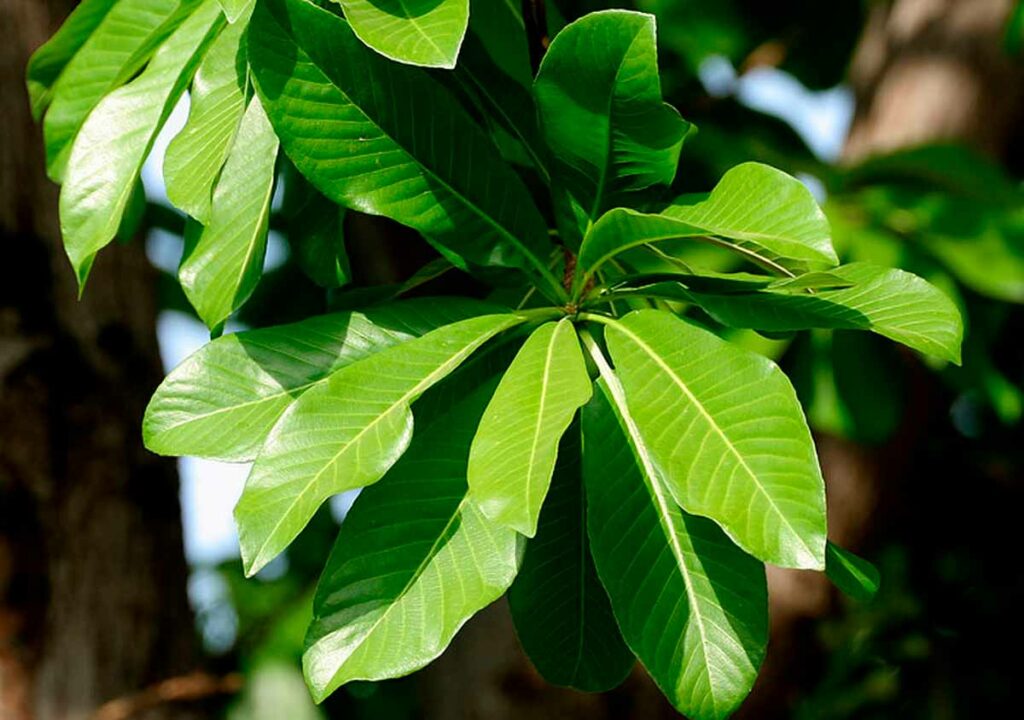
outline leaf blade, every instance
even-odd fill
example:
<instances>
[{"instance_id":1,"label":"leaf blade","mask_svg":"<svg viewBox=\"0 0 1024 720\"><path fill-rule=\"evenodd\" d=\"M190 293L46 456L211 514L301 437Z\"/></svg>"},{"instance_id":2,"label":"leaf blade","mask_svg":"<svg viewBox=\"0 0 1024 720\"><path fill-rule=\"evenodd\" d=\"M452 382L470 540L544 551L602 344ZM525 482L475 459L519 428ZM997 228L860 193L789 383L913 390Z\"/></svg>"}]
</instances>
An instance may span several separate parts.
<instances>
[{"instance_id":1,"label":"leaf blade","mask_svg":"<svg viewBox=\"0 0 1024 720\"><path fill-rule=\"evenodd\" d=\"M627 642L676 708L696 720L727 718L750 692L765 654L768 637L767 585L763 566L734 545L713 522L683 512L672 500L633 417L617 379L595 347L593 354L602 374L593 400L583 411L585 459L584 472L588 504L588 525L596 564ZM678 637L678 645L667 642Z\"/></svg>"},{"instance_id":2,"label":"leaf blade","mask_svg":"<svg viewBox=\"0 0 1024 720\"><path fill-rule=\"evenodd\" d=\"M790 383L778 367L765 358L736 348L710 333L660 310L637 310L609 326L606 338L633 415L674 497L687 512L713 518L736 543L759 559L785 567L823 569L825 564L825 506L824 485L807 424ZM667 408L679 409L679 413L665 419Z\"/></svg>"},{"instance_id":3,"label":"leaf blade","mask_svg":"<svg viewBox=\"0 0 1024 720\"><path fill-rule=\"evenodd\" d=\"M534 666L548 682L589 692L603 692L618 686L630 672L636 660L621 637L608 597L597 575L587 534L586 508L581 469L581 440L579 423L575 421L562 439L550 492L541 515L536 537L527 544L521 569L508 594L509 605L519 640Z\"/></svg>"},{"instance_id":4,"label":"leaf blade","mask_svg":"<svg viewBox=\"0 0 1024 720\"><path fill-rule=\"evenodd\" d=\"M436 658L468 617L498 598L511 583L519 567L520 542L516 532L490 524L466 499L465 467L473 431L494 382L490 382L436 417L417 410L417 423L428 426L381 482L361 493L345 521L317 589L312 620L302 661L306 677L315 698L319 701L350 680L378 680L408 674Z\"/></svg>"},{"instance_id":5,"label":"leaf blade","mask_svg":"<svg viewBox=\"0 0 1024 720\"><path fill-rule=\"evenodd\" d=\"M415 65L448 69L454 68L469 24L469 0L335 0L343 7L346 17L356 35L367 45L386 57L398 62Z\"/></svg>"},{"instance_id":6,"label":"leaf blade","mask_svg":"<svg viewBox=\"0 0 1024 720\"><path fill-rule=\"evenodd\" d=\"M540 511L554 470L559 439L569 425L577 409L590 399L591 385L571 321L564 319L543 325L530 336L506 373L485 412L473 442L468 467L468 479L473 499L485 516L493 522L510 527L529 537L535 536Z\"/></svg>"},{"instance_id":7,"label":"leaf blade","mask_svg":"<svg viewBox=\"0 0 1024 720\"><path fill-rule=\"evenodd\" d=\"M286 547L328 497L350 489L365 487L379 480L407 448L413 432L411 404L420 394L450 373L477 348L500 332L524 321L520 316L502 314L475 317L434 330L424 336L393 347L332 374L325 384L306 391L278 420L257 457L235 511L246 574L251 576Z\"/></svg>"}]
</instances>

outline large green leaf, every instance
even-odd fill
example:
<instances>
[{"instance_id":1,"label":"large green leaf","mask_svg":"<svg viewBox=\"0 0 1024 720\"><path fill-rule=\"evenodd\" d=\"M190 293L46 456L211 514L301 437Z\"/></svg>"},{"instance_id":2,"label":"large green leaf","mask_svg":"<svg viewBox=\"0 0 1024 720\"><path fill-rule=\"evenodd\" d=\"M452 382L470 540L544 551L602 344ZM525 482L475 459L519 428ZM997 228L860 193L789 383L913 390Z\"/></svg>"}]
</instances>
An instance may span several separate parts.
<instances>
[{"instance_id":1,"label":"large green leaf","mask_svg":"<svg viewBox=\"0 0 1024 720\"><path fill-rule=\"evenodd\" d=\"M563 436L550 492L542 511L536 537L528 544L521 569L507 597L520 642L536 668L549 682L590 692L606 691L621 684L634 664L634 657L622 639L606 593L598 578L591 554L587 532L585 503L581 471L581 447L580 428L577 421Z\"/></svg>"},{"instance_id":2,"label":"large green leaf","mask_svg":"<svg viewBox=\"0 0 1024 720\"><path fill-rule=\"evenodd\" d=\"M89 116L76 137L69 159L66 178L60 194L60 215L65 247L80 285L84 284L96 253L114 238L145 159L160 128L188 83L204 50L224 21L216 0L204 0L159 49L146 69L134 80L105 97Z\"/></svg>"},{"instance_id":3,"label":"large green leaf","mask_svg":"<svg viewBox=\"0 0 1024 720\"><path fill-rule=\"evenodd\" d=\"M453 409L437 414L416 412L419 429L409 449L380 483L362 492L344 522L317 590L303 663L308 684L318 702L350 680L378 680L405 675L419 669L438 656L469 617L502 595L515 577L521 553L521 539L514 531L491 524L466 498L466 462L475 426L494 382L465 396L466 387L444 393L456 403Z\"/></svg>"},{"instance_id":4,"label":"large green leaf","mask_svg":"<svg viewBox=\"0 0 1024 720\"><path fill-rule=\"evenodd\" d=\"M367 213L387 216L411 227L478 264L529 268L553 297L565 297L560 285L546 265L550 247L545 223L521 181L501 159L495 147L446 89L423 70L393 63L363 46L343 19L304 0L268 0L257 5L249 35L249 58L258 90L286 152L299 170L326 196L337 203Z\"/></svg>"},{"instance_id":5,"label":"large green leaf","mask_svg":"<svg viewBox=\"0 0 1024 720\"><path fill-rule=\"evenodd\" d=\"M870 330L919 351L959 364L963 329L959 309L944 293L921 278L904 271L860 263L834 268L830 273L852 283L848 288L817 290L814 294L785 287L775 289L767 288L750 294L729 294L691 293L692 299L718 321L729 326L777 332L815 328Z\"/></svg>"},{"instance_id":6,"label":"large green leaf","mask_svg":"<svg viewBox=\"0 0 1024 720\"><path fill-rule=\"evenodd\" d=\"M470 453L468 476L472 499L490 520L508 526L529 537L534 537L542 504L547 493L556 459L559 441L579 407L586 403L591 394L591 384L572 322L565 319L543 325L534 332L524 345L503 378L483 417Z\"/></svg>"},{"instance_id":7,"label":"large green leaf","mask_svg":"<svg viewBox=\"0 0 1024 720\"><path fill-rule=\"evenodd\" d=\"M214 193L210 222L195 238L189 237L179 273L181 286L200 317L212 329L220 328L228 317L248 299L261 275L265 255L271 202L274 185L278 140L257 97L253 97L239 127L237 136Z\"/></svg>"},{"instance_id":8,"label":"large green leaf","mask_svg":"<svg viewBox=\"0 0 1024 720\"><path fill-rule=\"evenodd\" d=\"M581 233L606 210L621 203L630 192L670 183L674 177L682 144L692 127L680 117L677 111L663 102L658 71L655 18L651 15L621 10L612 10L590 14L564 28L555 38L543 60L535 84L542 130L555 161L553 176L563 191Z\"/></svg>"},{"instance_id":9,"label":"large green leaf","mask_svg":"<svg viewBox=\"0 0 1024 720\"><path fill-rule=\"evenodd\" d=\"M605 335L637 427L674 498L686 511L715 519L735 542L759 559L785 567L824 569L826 528L824 484L807 424L790 382L775 364L763 357L741 349L669 313L657 310L640 310L610 324Z\"/></svg>"},{"instance_id":10,"label":"large green leaf","mask_svg":"<svg viewBox=\"0 0 1024 720\"><path fill-rule=\"evenodd\" d=\"M399 62L415 65L450 69L455 67L469 20L469 0L334 0L342 6L354 33L366 44L386 57Z\"/></svg>"},{"instance_id":11,"label":"large green leaf","mask_svg":"<svg viewBox=\"0 0 1024 720\"><path fill-rule=\"evenodd\" d=\"M63 179L73 141L89 115L106 95L130 79L144 66L155 50L203 0L118 0L65 66L51 88L52 99L43 124L48 175L57 182Z\"/></svg>"},{"instance_id":12,"label":"large green leaf","mask_svg":"<svg viewBox=\"0 0 1024 720\"><path fill-rule=\"evenodd\" d=\"M308 389L324 384L331 373L384 349L471 316L495 311L495 307L469 299L425 298L392 303L361 312L342 313L313 317L298 323L228 335L206 345L173 370L156 391L147 409L143 424L143 434L147 449L163 455L187 455L230 461L253 460L279 416Z\"/></svg>"},{"instance_id":13,"label":"large green leaf","mask_svg":"<svg viewBox=\"0 0 1024 720\"><path fill-rule=\"evenodd\" d=\"M78 4L58 30L50 39L34 52L29 61L26 71L26 78L32 113L35 120L39 120L51 101L53 85L70 61L86 42L118 0L84 0Z\"/></svg>"},{"instance_id":14,"label":"large green leaf","mask_svg":"<svg viewBox=\"0 0 1024 720\"><path fill-rule=\"evenodd\" d=\"M413 417L409 406L423 392L452 372L476 349L498 333L524 321L522 316L499 314L471 318L438 329L335 372L323 384L308 390L278 419L255 462L235 511L246 574L252 575L283 550L295 538L322 503L332 495L371 484L379 480L407 448L413 432Z\"/></svg>"},{"instance_id":15,"label":"large green leaf","mask_svg":"<svg viewBox=\"0 0 1024 720\"><path fill-rule=\"evenodd\" d=\"M775 259L831 265L839 264L830 240L829 222L808 189L796 179L776 169L757 163L745 163L732 169L725 174L709 195L682 196L659 214L647 214L621 208L613 210L602 217L587 234L579 255L579 266L583 282L613 256L630 248L675 238L711 236L733 241L733 247L753 261L771 265Z\"/></svg>"},{"instance_id":16,"label":"large green leaf","mask_svg":"<svg viewBox=\"0 0 1024 720\"><path fill-rule=\"evenodd\" d=\"M223 31L211 46L196 73L190 92L191 103L189 117L183 129L169 144L164 158L163 169L167 197L174 205L201 223L206 224L209 219L214 184L232 147L232 143L246 108L245 87L246 64L242 40L247 25L243 22L237 22Z\"/></svg>"},{"instance_id":17,"label":"large green leaf","mask_svg":"<svg viewBox=\"0 0 1024 720\"><path fill-rule=\"evenodd\" d=\"M584 466L589 532L595 562L625 639L674 706L693 720L712 720L728 717L750 692L765 654L768 637L767 589L764 566L735 546L713 522L683 512L671 498L614 375L595 350L603 374L592 402L583 409Z\"/></svg>"}]
</instances>

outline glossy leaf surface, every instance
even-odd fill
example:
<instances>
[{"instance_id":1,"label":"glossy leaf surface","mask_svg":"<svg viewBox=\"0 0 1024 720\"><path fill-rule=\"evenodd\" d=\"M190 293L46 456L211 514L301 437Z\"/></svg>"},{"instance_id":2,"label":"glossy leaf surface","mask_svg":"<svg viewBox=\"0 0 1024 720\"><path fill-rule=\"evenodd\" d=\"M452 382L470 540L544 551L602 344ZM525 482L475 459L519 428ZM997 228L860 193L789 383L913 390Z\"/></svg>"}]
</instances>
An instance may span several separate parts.
<instances>
[{"instance_id":1,"label":"glossy leaf surface","mask_svg":"<svg viewBox=\"0 0 1024 720\"><path fill-rule=\"evenodd\" d=\"M451 69L455 66L469 22L469 0L336 0L344 9L346 18L357 36L370 47L390 59L407 64Z\"/></svg>"},{"instance_id":2,"label":"glossy leaf surface","mask_svg":"<svg viewBox=\"0 0 1024 720\"><path fill-rule=\"evenodd\" d=\"M219 5L213 0L203 0L202 4L187 18L159 49L146 69L131 82L106 96L89 116L76 137L60 199L61 228L65 246L80 285L84 283L96 253L114 238L146 157L162 124L191 79L203 50L224 20Z\"/></svg>"},{"instance_id":3,"label":"glossy leaf surface","mask_svg":"<svg viewBox=\"0 0 1024 720\"><path fill-rule=\"evenodd\" d=\"M33 118L38 122L51 101L53 85L70 61L86 42L118 0L85 0L77 5L58 30L50 39L34 52L29 61L26 71L26 78Z\"/></svg>"},{"instance_id":4,"label":"glossy leaf surface","mask_svg":"<svg viewBox=\"0 0 1024 720\"><path fill-rule=\"evenodd\" d=\"M528 543L520 572L507 597L519 640L533 664L548 682L589 692L602 692L618 686L630 672L636 660L621 637L607 594L598 577L591 554L588 535L581 463L580 423L574 422L562 439L550 491L542 511L536 537Z\"/></svg>"},{"instance_id":5,"label":"glossy leaf surface","mask_svg":"<svg viewBox=\"0 0 1024 720\"><path fill-rule=\"evenodd\" d=\"M584 476L588 506L588 523L594 559L626 641L675 707L693 720L714 720L730 716L751 690L765 653L768 636L767 588L764 567L733 544L714 522L685 513L676 505L658 473L654 460L613 376L605 366L593 400L584 410Z\"/></svg>"},{"instance_id":6,"label":"glossy leaf surface","mask_svg":"<svg viewBox=\"0 0 1024 720\"><path fill-rule=\"evenodd\" d=\"M498 598L512 582L519 565L521 539L514 531L491 524L467 499L466 464L474 430L494 382L472 392L463 387L445 392L454 408L435 414L417 412L417 433L409 449L380 483L361 493L345 521L318 587L303 662L307 681L316 699L321 699L350 680L377 680L401 676L421 668L441 653L467 618Z\"/></svg>"},{"instance_id":7,"label":"glossy leaf surface","mask_svg":"<svg viewBox=\"0 0 1024 720\"><path fill-rule=\"evenodd\" d=\"M743 350L668 313L657 310L636 311L607 327L606 339L633 418L674 499L688 512L715 519L735 542L759 559L781 566L823 570L825 563L825 506L824 485L810 433L791 383L776 365L764 357Z\"/></svg>"},{"instance_id":8,"label":"glossy leaf surface","mask_svg":"<svg viewBox=\"0 0 1024 720\"><path fill-rule=\"evenodd\" d=\"M754 328L767 331L785 331L819 328L870 330L922 352L956 363L960 363L960 348L963 330L959 310L945 294L919 277L901 270L858 263L835 268L831 273L854 284L847 288L818 290L813 293L794 291L787 287L763 290L750 294L721 295L695 292L692 298L719 322L732 327Z\"/></svg>"},{"instance_id":9,"label":"glossy leaf surface","mask_svg":"<svg viewBox=\"0 0 1024 720\"><path fill-rule=\"evenodd\" d=\"M73 142L89 115L105 96L129 80L145 65L156 49L203 0L118 0L63 69L52 88L52 99L43 124L48 174L56 181L63 181Z\"/></svg>"},{"instance_id":10,"label":"glossy leaf surface","mask_svg":"<svg viewBox=\"0 0 1024 720\"><path fill-rule=\"evenodd\" d=\"M210 329L217 329L249 297L262 273L275 175L278 141L258 98L254 97L241 121L236 138L214 192L209 224L200 231L197 238L187 238L186 249L179 272L181 286L200 317Z\"/></svg>"},{"instance_id":11,"label":"glossy leaf surface","mask_svg":"<svg viewBox=\"0 0 1024 720\"><path fill-rule=\"evenodd\" d=\"M231 149L242 117L246 109L245 84L245 57L242 44L245 28L245 23L237 23L224 29L211 46L197 71L190 90L190 114L184 127L169 144L164 158L163 169L167 197L174 205L203 224L208 223L214 186Z\"/></svg>"},{"instance_id":12,"label":"glossy leaf surface","mask_svg":"<svg viewBox=\"0 0 1024 720\"><path fill-rule=\"evenodd\" d=\"M556 162L552 174L565 193L581 233L606 210L621 203L629 193L658 185L668 185L674 178L682 144L691 127L674 109L662 101L657 55L655 18L651 15L621 10L591 13L564 28L553 40L540 68L535 87L543 134Z\"/></svg>"},{"instance_id":13,"label":"glossy leaf surface","mask_svg":"<svg viewBox=\"0 0 1024 720\"><path fill-rule=\"evenodd\" d=\"M545 264L550 249L545 223L521 181L500 157L495 147L449 93L423 70L394 64L365 47L342 19L304 0L269 0L256 6L249 37L250 61L258 89L288 157L319 190L336 203L371 214L384 215L413 228L478 264L530 268L556 296L562 291Z\"/></svg>"},{"instance_id":14,"label":"glossy leaf surface","mask_svg":"<svg viewBox=\"0 0 1024 720\"><path fill-rule=\"evenodd\" d=\"M324 383L331 373L392 346L469 317L493 311L495 307L467 299L433 298L398 302L358 312L317 316L297 323L227 335L209 343L173 370L156 391L147 409L142 429L147 449L163 455L187 455L230 461L253 460L279 416L305 392Z\"/></svg>"},{"instance_id":15,"label":"glossy leaf surface","mask_svg":"<svg viewBox=\"0 0 1024 720\"><path fill-rule=\"evenodd\" d=\"M445 326L414 340L393 347L332 374L323 385L307 390L277 421L256 460L235 511L246 575L252 575L287 547L324 501L334 494L372 484L381 478L408 447L413 431L412 402L434 384L443 379L492 336L523 321L515 315L486 315Z\"/></svg>"},{"instance_id":16,"label":"glossy leaf surface","mask_svg":"<svg viewBox=\"0 0 1024 720\"><path fill-rule=\"evenodd\" d=\"M591 396L591 385L575 331L569 320L544 324L526 342L504 376L482 419L472 446L468 469L468 478L472 499L489 519L532 538L536 532L539 514L551 480L560 439L577 411Z\"/></svg>"},{"instance_id":17,"label":"glossy leaf surface","mask_svg":"<svg viewBox=\"0 0 1024 720\"><path fill-rule=\"evenodd\" d=\"M602 217L588 233L580 252L579 263L582 271L589 275L610 258L630 248L673 238L712 236L732 241L754 261L763 258L769 262L774 258L832 265L839 264L831 244L828 222L809 190L798 180L774 168L756 163L745 163L727 172L709 195L682 196L658 214L648 214L626 209L613 210Z\"/></svg>"}]
</instances>

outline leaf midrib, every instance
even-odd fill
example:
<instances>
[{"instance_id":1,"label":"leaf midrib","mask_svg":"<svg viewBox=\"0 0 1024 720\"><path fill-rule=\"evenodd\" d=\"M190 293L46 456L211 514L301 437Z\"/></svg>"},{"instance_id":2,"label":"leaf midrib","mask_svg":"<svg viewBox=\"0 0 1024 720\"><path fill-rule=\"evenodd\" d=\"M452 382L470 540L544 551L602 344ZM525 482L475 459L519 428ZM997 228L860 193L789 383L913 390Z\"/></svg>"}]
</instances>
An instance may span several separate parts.
<instances>
[{"instance_id":1,"label":"leaf midrib","mask_svg":"<svg viewBox=\"0 0 1024 720\"><path fill-rule=\"evenodd\" d=\"M648 355L685 395L704 418L707 423L720 438L727 448L750 478L760 494L764 497L781 522L812 558L816 555L793 527L742 455L715 420L682 379L662 359L654 350L622 323L613 320L610 325L630 338L644 353Z\"/></svg>"}]
</instances>

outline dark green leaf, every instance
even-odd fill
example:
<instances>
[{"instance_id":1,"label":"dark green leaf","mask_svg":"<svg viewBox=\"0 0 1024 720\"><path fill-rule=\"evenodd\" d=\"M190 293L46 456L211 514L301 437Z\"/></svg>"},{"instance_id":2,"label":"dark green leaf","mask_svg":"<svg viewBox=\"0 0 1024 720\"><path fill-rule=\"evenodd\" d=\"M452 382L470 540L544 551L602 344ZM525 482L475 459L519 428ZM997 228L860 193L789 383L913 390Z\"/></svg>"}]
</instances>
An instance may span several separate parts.
<instances>
[{"instance_id":1,"label":"dark green leaf","mask_svg":"<svg viewBox=\"0 0 1024 720\"><path fill-rule=\"evenodd\" d=\"M365 212L390 217L419 231L478 264L528 268L554 298L565 294L547 266L549 247L546 226L522 182L502 160L493 145L449 93L423 70L394 64L367 49L340 18L304 0L268 0L257 5L249 36L250 61L258 89L285 151L299 170L332 201Z\"/></svg>"},{"instance_id":2,"label":"dark green leaf","mask_svg":"<svg viewBox=\"0 0 1024 720\"><path fill-rule=\"evenodd\" d=\"M528 544L519 574L507 597L520 641L534 665L548 682L589 692L602 692L618 686L628 674L634 663L634 657L622 639L606 593L598 578L587 537L586 511L581 471L581 444L579 423L574 423L562 438L550 491L541 514L536 537Z\"/></svg>"},{"instance_id":3,"label":"dark green leaf","mask_svg":"<svg viewBox=\"0 0 1024 720\"><path fill-rule=\"evenodd\" d=\"M878 570L869 562L829 541L827 545L827 555L826 572L830 580L844 593L857 600L866 602L872 599L876 595L880 585L880 576Z\"/></svg>"}]
</instances>

